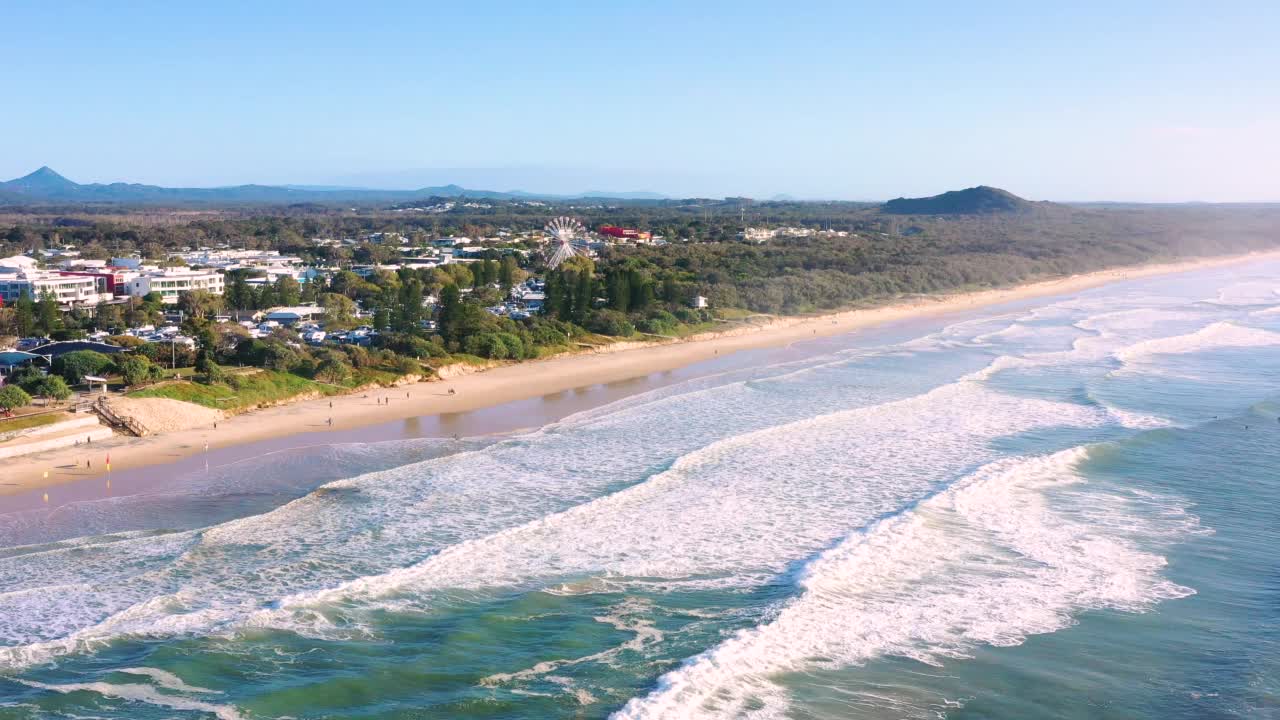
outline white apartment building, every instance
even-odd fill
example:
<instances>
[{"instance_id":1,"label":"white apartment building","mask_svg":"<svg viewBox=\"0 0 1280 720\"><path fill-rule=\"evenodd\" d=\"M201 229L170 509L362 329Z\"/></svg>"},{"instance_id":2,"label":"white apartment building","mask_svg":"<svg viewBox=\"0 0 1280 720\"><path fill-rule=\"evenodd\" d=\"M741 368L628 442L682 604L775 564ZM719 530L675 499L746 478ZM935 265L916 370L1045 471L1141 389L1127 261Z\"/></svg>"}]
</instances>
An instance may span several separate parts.
<instances>
[{"instance_id":1,"label":"white apartment building","mask_svg":"<svg viewBox=\"0 0 1280 720\"><path fill-rule=\"evenodd\" d=\"M159 292L166 304L178 303L179 293L196 290L202 290L215 295L222 295L224 291L224 278L221 272L194 270L179 268L170 268L162 270L143 273L129 280L126 286L129 296L142 297L152 292Z\"/></svg>"},{"instance_id":2,"label":"white apartment building","mask_svg":"<svg viewBox=\"0 0 1280 720\"><path fill-rule=\"evenodd\" d=\"M195 251L177 254L173 256L180 258L190 266L198 266L228 270L240 268L257 268L301 265L301 257L281 255L278 251L254 250L239 250L223 249L219 250L203 249Z\"/></svg>"},{"instance_id":3,"label":"white apartment building","mask_svg":"<svg viewBox=\"0 0 1280 720\"><path fill-rule=\"evenodd\" d=\"M88 276L65 276L57 273L37 270L19 270L15 272L6 272L9 268L0 267L0 298L7 305L17 301L23 294L27 294L34 300L40 300L46 293L51 293L63 307L95 305L112 297L105 289L106 282L104 278Z\"/></svg>"}]
</instances>

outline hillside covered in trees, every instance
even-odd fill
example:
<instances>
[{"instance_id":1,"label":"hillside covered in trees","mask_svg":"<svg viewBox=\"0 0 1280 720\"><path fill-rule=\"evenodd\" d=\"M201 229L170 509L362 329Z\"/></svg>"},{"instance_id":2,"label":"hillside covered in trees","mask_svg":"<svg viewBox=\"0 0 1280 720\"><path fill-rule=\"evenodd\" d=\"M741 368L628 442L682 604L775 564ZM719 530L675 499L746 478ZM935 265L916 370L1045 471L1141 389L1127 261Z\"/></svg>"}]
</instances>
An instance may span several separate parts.
<instances>
[{"instance_id":1,"label":"hillside covered in trees","mask_svg":"<svg viewBox=\"0 0 1280 720\"><path fill-rule=\"evenodd\" d=\"M921 198L898 198L885 203L883 211L890 214L911 215L971 215L975 214L1028 212L1047 203L1033 203L1002 189L986 186L979 186L971 188L946 192L936 196Z\"/></svg>"}]
</instances>

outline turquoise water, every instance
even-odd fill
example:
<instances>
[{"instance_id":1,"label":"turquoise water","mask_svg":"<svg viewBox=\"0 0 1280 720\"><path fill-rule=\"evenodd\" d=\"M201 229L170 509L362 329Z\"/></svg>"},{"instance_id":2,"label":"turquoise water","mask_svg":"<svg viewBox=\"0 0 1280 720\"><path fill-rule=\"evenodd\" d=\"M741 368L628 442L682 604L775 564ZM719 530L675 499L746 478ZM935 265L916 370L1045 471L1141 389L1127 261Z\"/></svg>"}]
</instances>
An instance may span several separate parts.
<instances>
[{"instance_id":1,"label":"turquoise water","mask_svg":"<svg viewBox=\"0 0 1280 720\"><path fill-rule=\"evenodd\" d=\"M1280 718L1280 399L1280 263L1121 283L1076 295L815 344L807 357L710 375L588 410L533 431L491 438L401 440L282 453L176 480L163 491L0 515L0 718L772 718Z\"/></svg>"}]
</instances>

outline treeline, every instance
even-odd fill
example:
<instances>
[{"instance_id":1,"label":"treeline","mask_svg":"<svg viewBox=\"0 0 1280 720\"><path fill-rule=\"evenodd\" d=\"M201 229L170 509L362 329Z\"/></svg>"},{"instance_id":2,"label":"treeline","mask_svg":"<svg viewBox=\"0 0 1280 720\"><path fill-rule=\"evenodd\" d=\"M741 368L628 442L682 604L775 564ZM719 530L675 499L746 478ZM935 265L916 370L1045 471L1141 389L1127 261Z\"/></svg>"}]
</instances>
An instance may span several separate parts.
<instances>
[{"instance_id":1,"label":"treeline","mask_svg":"<svg viewBox=\"0 0 1280 720\"><path fill-rule=\"evenodd\" d=\"M707 296L714 307L736 307L764 313L799 313L836 308L903 295L995 286L1170 258L1246 252L1280 246L1280 208L1170 209L1154 210L1069 210L959 218L894 217L882 219L883 230L858 232L848 237L817 237L773 240L763 244L725 243L674 244L661 247L621 246L612 249L601 267L607 275L615 264L639 260L658 278L670 278Z\"/></svg>"},{"instance_id":2,"label":"treeline","mask_svg":"<svg viewBox=\"0 0 1280 720\"><path fill-rule=\"evenodd\" d=\"M629 336L637 332L658 335L667 335L679 331L682 325L696 325L711 320L710 313L688 307L699 286L692 274L676 268L664 268L640 258L629 257L605 258L599 267L589 258L579 256L568 259L546 277L546 316L582 327L589 331L610 336Z\"/></svg>"}]
</instances>

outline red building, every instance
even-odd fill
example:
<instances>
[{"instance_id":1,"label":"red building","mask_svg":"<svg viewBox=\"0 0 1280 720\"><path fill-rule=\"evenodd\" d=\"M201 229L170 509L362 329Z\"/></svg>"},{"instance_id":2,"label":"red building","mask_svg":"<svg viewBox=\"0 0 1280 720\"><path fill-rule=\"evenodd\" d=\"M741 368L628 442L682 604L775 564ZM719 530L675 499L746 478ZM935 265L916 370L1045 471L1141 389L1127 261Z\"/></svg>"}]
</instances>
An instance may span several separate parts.
<instances>
[{"instance_id":1,"label":"red building","mask_svg":"<svg viewBox=\"0 0 1280 720\"><path fill-rule=\"evenodd\" d=\"M648 241L651 237L651 233L634 229L608 225L603 225L597 230L600 234L626 240L639 241Z\"/></svg>"}]
</instances>

